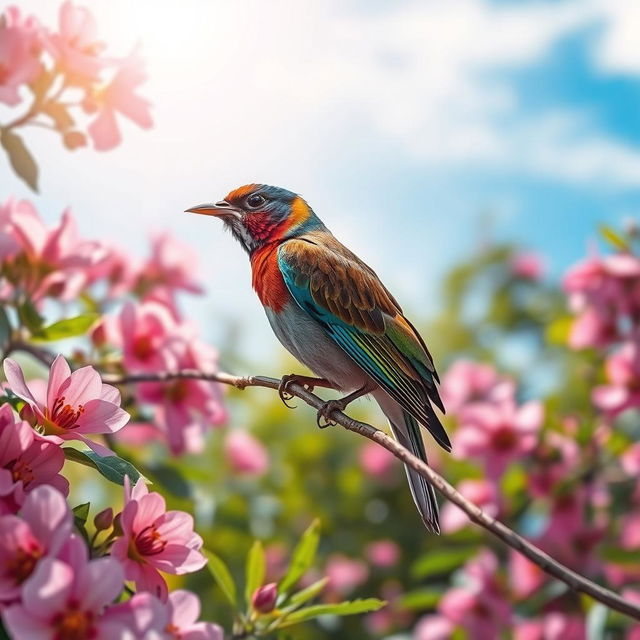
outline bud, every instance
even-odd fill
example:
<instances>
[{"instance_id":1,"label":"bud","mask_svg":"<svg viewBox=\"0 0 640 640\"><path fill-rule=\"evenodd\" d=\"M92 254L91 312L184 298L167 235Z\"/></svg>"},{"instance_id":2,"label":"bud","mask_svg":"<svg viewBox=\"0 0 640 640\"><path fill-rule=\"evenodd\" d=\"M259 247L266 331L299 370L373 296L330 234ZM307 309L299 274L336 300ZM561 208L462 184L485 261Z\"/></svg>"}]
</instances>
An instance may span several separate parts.
<instances>
[{"instance_id":1,"label":"bud","mask_svg":"<svg viewBox=\"0 0 640 640\"><path fill-rule=\"evenodd\" d=\"M22 408L19 413L21 419L27 422L31 427L35 428L38 423L38 419L35 413L32 408L30 404L25 404Z\"/></svg>"},{"instance_id":2,"label":"bud","mask_svg":"<svg viewBox=\"0 0 640 640\"><path fill-rule=\"evenodd\" d=\"M94 518L94 525L97 531L101 531L106 530L110 528L114 520L113 515L113 510L110 506L97 514Z\"/></svg>"},{"instance_id":3,"label":"bud","mask_svg":"<svg viewBox=\"0 0 640 640\"><path fill-rule=\"evenodd\" d=\"M123 532L121 524L121 513L119 513L114 517L113 522L113 535L118 536L122 536Z\"/></svg>"},{"instance_id":4,"label":"bud","mask_svg":"<svg viewBox=\"0 0 640 640\"><path fill-rule=\"evenodd\" d=\"M70 150L74 150L77 148L83 147L87 145L87 141L86 136L82 133L78 131L68 131L63 136L63 143L66 148Z\"/></svg>"},{"instance_id":5,"label":"bud","mask_svg":"<svg viewBox=\"0 0 640 640\"><path fill-rule=\"evenodd\" d=\"M252 605L255 611L262 614L266 614L272 612L275 608L277 597L277 583L269 583L269 584L262 586L255 591L252 597Z\"/></svg>"}]
</instances>

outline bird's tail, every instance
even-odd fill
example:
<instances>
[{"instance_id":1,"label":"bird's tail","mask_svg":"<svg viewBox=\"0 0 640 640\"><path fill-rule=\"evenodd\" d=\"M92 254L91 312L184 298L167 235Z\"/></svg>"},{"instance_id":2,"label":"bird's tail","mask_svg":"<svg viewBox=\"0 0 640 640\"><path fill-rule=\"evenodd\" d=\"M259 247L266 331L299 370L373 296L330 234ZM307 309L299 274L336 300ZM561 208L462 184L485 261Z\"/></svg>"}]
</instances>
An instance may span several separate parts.
<instances>
[{"instance_id":1,"label":"bird's tail","mask_svg":"<svg viewBox=\"0 0 640 640\"><path fill-rule=\"evenodd\" d=\"M427 463L427 459L419 423L384 392L374 394L381 408L389 420L393 435L399 443L417 457ZM425 479L412 469L405 465L405 469L413 498L424 523L428 530L440 534L439 517L439 511L434 489Z\"/></svg>"}]
</instances>

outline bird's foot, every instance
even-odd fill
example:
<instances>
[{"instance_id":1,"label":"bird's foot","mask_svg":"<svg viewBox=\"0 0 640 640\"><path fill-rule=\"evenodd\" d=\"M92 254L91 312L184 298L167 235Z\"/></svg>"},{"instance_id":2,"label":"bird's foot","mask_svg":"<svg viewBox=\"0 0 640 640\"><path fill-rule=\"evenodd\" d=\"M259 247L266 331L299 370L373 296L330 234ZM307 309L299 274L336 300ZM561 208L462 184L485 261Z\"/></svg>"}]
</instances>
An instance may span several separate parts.
<instances>
[{"instance_id":1,"label":"bird's foot","mask_svg":"<svg viewBox=\"0 0 640 640\"><path fill-rule=\"evenodd\" d=\"M316 386L328 388L334 388L326 379L294 374L290 374L282 377L278 390L279 397L288 408L295 408L295 405L291 405L287 403L295 396L288 391L288 386L291 384L298 384L304 387L306 391L313 392Z\"/></svg>"},{"instance_id":2,"label":"bird's foot","mask_svg":"<svg viewBox=\"0 0 640 640\"><path fill-rule=\"evenodd\" d=\"M336 399L330 400L324 403L317 413L317 424L320 429L323 429L331 426L335 426L338 423L330 416L335 410L344 411L348 403L344 399Z\"/></svg>"}]
</instances>

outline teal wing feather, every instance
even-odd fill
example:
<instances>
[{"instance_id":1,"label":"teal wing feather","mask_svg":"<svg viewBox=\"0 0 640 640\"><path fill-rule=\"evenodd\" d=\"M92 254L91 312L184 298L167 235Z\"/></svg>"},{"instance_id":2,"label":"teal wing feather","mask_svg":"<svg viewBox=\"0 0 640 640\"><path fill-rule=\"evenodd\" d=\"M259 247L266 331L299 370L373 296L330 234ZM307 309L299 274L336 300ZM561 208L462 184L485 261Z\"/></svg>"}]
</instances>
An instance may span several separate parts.
<instances>
[{"instance_id":1,"label":"teal wing feather","mask_svg":"<svg viewBox=\"0 0 640 640\"><path fill-rule=\"evenodd\" d=\"M320 324L331 338L407 412L428 429L437 441L448 451L451 447L449 439L433 409L431 402L445 411L436 386L438 379L430 354L418 333L402 314L401 308L372 270L328 233L322 233L322 237L310 234L283 243L278 250L278 263L286 285L297 304Z\"/></svg>"}]
</instances>

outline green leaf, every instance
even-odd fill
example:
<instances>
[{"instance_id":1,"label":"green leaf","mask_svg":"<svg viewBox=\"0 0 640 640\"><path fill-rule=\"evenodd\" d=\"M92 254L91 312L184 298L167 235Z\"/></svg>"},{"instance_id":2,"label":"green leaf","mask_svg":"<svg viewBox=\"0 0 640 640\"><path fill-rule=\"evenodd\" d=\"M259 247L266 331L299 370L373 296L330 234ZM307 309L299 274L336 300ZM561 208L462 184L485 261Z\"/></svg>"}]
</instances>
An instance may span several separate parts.
<instances>
[{"instance_id":1,"label":"green leaf","mask_svg":"<svg viewBox=\"0 0 640 640\"><path fill-rule=\"evenodd\" d=\"M33 303L27 300L21 305L17 309L20 322L32 333L36 333L41 329L44 319L39 313L33 304Z\"/></svg>"},{"instance_id":2,"label":"green leaf","mask_svg":"<svg viewBox=\"0 0 640 640\"><path fill-rule=\"evenodd\" d=\"M321 616L326 615L343 616L366 613L379 610L388 603L375 598L370 598L344 602L337 604L328 604L316 605L298 610L286 616L283 621L278 624L278 628L282 628L290 626Z\"/></svg>"},{"instance_id":3,"label":"green leaf","mask_svg":"<svg viewBox=\"0 0 640 640\"><path fill-rule=\"evenodd\" d=\"M90 450L80 450L69 447L63 447L66 459L98 470L105 478L118 485L123 485L125 476L128 476L132 484L135 484L141 476L140 472L129 462L115 455L102 457Z\"/></svg>"},{"instance_id":4,"label":"green leaf","mask_svg":"<svg viewBox=\"0 0 640 640\"><path fill-rule=\"evenodd\" d=\"M292 587L293 587L302 576L311 566L315 558L319 542L320 528L320 522L316 518L302 536L300 541L294 550L290 566L279 587L281 593L285 593Z\"/></svg>"},{"instance_id":5,"label":"green leaf","mask_svg":"<svg viewBox=\"0 0 640 640\"><path fill-rule=\"evenodd\" d=\"M413 565L411 570L412 576L419 579L448 573L460 566L475 554L476 549L472 547L465 548L439 549L428 553L419 558Z\"/></svg>"},{"instance_id":6,"label":"green leaf","mask_svg":"<svg viewBox=\"0 0 640 640\"><path fill-rule=\"evenodd\" d=\"M72 509L74 516L74 520L84 526L88 518L90 506L89 502L78 505Z\"/></svg>"},{"instance_id":7,"label":"green leaf","mask_svg":"<svg viewBox=\"0 0 640 640\"><path fill-rule=\"evenodd\" d=\"M250 606L253 594L263 583L266 572L266 561L262 543L256 539L250 550L247 557L246 574L245 596L248 607Z\"/></svg>"},{"instance_id":8,"label":"green leaf","mask_svg":"<svg viewBox=\"0 0 640 640\"><path fill-rule=\"evenodd\" d=\"M4 148L8 155L11 166L17 175L28 184L31 189L36 192L38 191L38 167L33 157L18 135L7 129L2 129L0 133L0 143Z\"/></svg>"},{"instance_id":9,"label":"green leaf","mask_svg":"<svg viewBox=\"0 0 640 640\"><path fill-rule=\"evenodd\" d=\"M607 225L599 225L599 231L602 237L610 244L615 248L619 250L626 251L630 249L628 242L621 236L612 228Z\"/></svg>"},{"instance_id":10,"label":"green leaf","mask_svg":"<svg viewBox=\"0 0 640 640\"><path fill-rule=\"evenodd\" d=\"M602 558L608 562L621 565L633 565L637 566L640 565L640 555L637 549L631 550L623 549L619 547L605 547L600 554Z\"/></svg>"},{"instance_id":11,"label":"green leaf","mask_svg":"<svg viewBox=\"0 0 640 640\"><path fill-rule=\"evenodd\" d=\"M148 476L153 480L154 484L159 484L175 496L184 499L191 499L193 496L192 486L186 480L179 469L161 462L160 464L147 467Z\"/></svg>"},{"instance_id":12,"label":"green leaf","mask_svg":"<svg viewBox=\"0 0 640 640\"><path fill-rule=\"evenodd\" d=\"M33 334L34 341L45 342L54 341L84 335L88 330L98 319L98 315L93 313L89 313L61 320L41 329Z\"/></svg>"},{"instance_id":13,"label":"green leaf","mask_svg":"<svg viewBox=\"0 0 640 640\"><path fill-rule=\"evenodd\" d=\"M423 589L419 589L406 593L400 598L399 603L402 608L417 611L423 611L427 609L433 609L440 600L443 594L441 590L425 588Z\"/></svg>"},{"instance_id":14,"label":"green leaf","mask_svg":"<svg viewBox=\"0 0 640 640\"><path fill-rule=\"evenodd\" d=\"M230 604L235 608L237 607L236 588L230 572L227 566L221 558L209 550L201 549L208 561L208 569L219 587Z\"/></svg>"},{"instance_id":15,"label":"green leaf","mask_svg":"<svg viewBox=\"0 0 640 640\"><path fill-rule=\"evenodd\" d=\"M321 593L324 588L329 581L328 577L325 577L313 583L304 589L292 595L289 599L289 603L292 608L296 608L314 598Z\"/></svg>"},{"instance_id":16,"label":"green leaf","mask_svg":"<svg viewBox=\"0 0 640 640\"><path fill-rule=\"evenodd\" d=\"M4 307L0 305L0 347L3 351L11 336L12 328L7 315Z\"/></svg>"}]
</instances>

